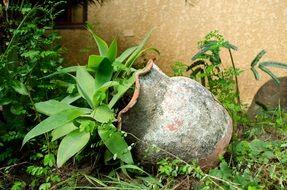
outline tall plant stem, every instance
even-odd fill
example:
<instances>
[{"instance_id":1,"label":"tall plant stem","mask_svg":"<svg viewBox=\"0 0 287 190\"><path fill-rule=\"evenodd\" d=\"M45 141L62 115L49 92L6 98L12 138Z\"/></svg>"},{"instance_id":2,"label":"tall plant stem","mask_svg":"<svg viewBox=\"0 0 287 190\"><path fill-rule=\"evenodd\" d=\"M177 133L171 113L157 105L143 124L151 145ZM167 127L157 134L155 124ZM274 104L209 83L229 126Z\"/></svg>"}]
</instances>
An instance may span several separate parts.
<instances>
[{"instance_id":1,"label":"tall plant stem","mask_svg":"<svg viewBox=\"0 0 287 190\"><path fill-rule=\"evenodd\" d=\"M234 78L235 76L236 89L236 93L238 94L237 98L237 102L239 105L240 107L241 105L240 95L239 88L238 78L236 74L237 73L235 73ZM234 72L236 72L236 70L234 61L232 53L230 48L228 48L229 53L231 60L232 65Z\"/></svg>"}]
</instances>

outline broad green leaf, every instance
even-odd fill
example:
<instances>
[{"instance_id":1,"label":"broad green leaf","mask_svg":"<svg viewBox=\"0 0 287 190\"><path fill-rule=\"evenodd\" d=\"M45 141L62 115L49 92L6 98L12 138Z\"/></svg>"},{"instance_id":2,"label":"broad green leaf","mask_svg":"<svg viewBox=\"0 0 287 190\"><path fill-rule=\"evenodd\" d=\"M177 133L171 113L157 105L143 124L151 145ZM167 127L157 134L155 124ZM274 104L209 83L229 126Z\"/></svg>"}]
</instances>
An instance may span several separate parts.
<instances>
[{"instance_id":1,"label":"broad green leaf","mask_svg":"<svg viewBox=\"0 0 287 190\"><path fill-rule=\"evenodd\" d=\"M98 88L102 86L105 83L110 81L112 77L113 71L112 63L109 59L105 58L100 64L96 71L95 76L95 82L96 88Z\"/></svg>"},{"instance_id":2,"label":"broad green leaf","mask_svg":"<svg viewBox=\"0 0 287 190\"><path fill-rule=\"evenodd\" d=\"M106 59L105 57L98 55L90 55L88 61L88 67L94 70L98 69L99 66L104 59Z\"/></svg>"},{"instance_id":3,"label":"broad green leaf","mask_svg":"<svg viewBox=\"0 0 287 190\"><path fill-rule=\"evenodd\" d=\"M102 105L97 107L96 107L93 112L92 115L93 118L97 121L101 123L106 123L110 121L112 122L115 121L115 113L106 105Z\"/></svg>"},{"instance_id":4,"label":"broad green leaf","mask_svg":"<svg viewBox=\"0 0 287 190\"><path fill-rule=\"evenodd\" d=\"M62 102L60 102L56 100L48 100L48 101L36 103L35 106L37 111L44 114L49 116L54 115L58 113L68 109L77 108L77 107L69 105L69 104ZM87 113L91 111L90 109L86 108L78 108L87 112Z\"/></svg>"},{"instance_id":5,"label":"broad green leaf","mask_svg":"<svg viewBox=\"0 0 287 190\"><path fill-rule=\"evenodd\" d=\"M70 122L81 115L86 114L87 112L87 110L80 109L74 108L70 108L72 109L65 110L49 117L41 122L36 126L32 129L26 134L22 143L22 148L26 142L35 137L48 132L52 130L62 126Z\"/></svg>"},{"instance_id":6,"label":"broad green leaf","mask_svg":"<svg viewBox=\"0 0 287 190\"><path fill-rule=\"evenodd\" d=\"M11 85L14 90L18 93L22 95L29 95L28 91L26 87L22 82L14 80Z\"/></svg>"},{"instance_id":7,"label":"broad green leaf","mask_svg":"<svg viewBox=\"0 0 287 190\"><path fill-rule=\"evenodd\" d=\"M137 46L133 46L135 47L131 47L127 49L117 58L116 57L116 61L123 62L139 47Z\"/></svg>"},{"instance_id":8,"label":"broad green leaf","mask_svg":"<svg viewBox=\"0 0 287 190\"><path fill-rule=\"evenodd\" d=\"M96 90L96 87L94 78L90 75L86 69L82 68L78 68L76 74L76 79L75 77L77 84L78 90L81 96L87 101L91 108L93 108L93 96Z\"/></svg>"},{"instance_id":9,"label":"broad green leaf","mask_svg":"<svg viewBox=\"0 0 287 190\"><path fill-rule=\"evenodd\" d=\"M109 108L112 108L117 102L125 93L134 83L136 78L135 77L135 72L129 79L125 80L124 81L124 82L117 87L117 92L113 97L109 103Z\"/></svg>"},{"instance_id":10,"label":"broad green leaf","mask_svg":"<svg viewBox=\"0 0 287 190\"><path fill-rule=\"evenodd\" d=\"M97 45L99 52L101 56L106 56L106 55L108 51L108 46L106 42L94 33L91 26L89 25L87 25L87 29L92 35Z\"/></svg>"},{"instance_id":11,"label":"broad green leaf","mask_svg":"<svg viewBox=\"0 0 287 190\"><path fill-rule=\"evenodd\" d=\"M77 127L72 123L74 122L70 122L66 124L53 130L51 134L52 134L52 140L50 141L54 141L64 136L77 129Z\"/></svg>"},{"instance_id":12,"label":"broad green leaf","mask_svg":"<svg viewBox=\"0 0 287 190\"><path fill-rule=\"evenodd\" d=\"M90 138L90 133L83 131L76 130L64 137L59 146L57 154L57 167L61 167L65 162L81 150L88 142Z\"/></svg>"},{"instance_id":13,"label":"broad green leaf","mask_svg":"<svg viewBox=\"0 0 287 190\"><path fill-rule=\"evenodd\" d=\"M122 136L121 132L117 130L115 126L111 124L106 124L99 127L98 130L99 135L103 142L109 150L110 152L114 154L114 156L118 158L124 162L129 164L133 164L133 159L128 145Z\"/></svg>"},{"instance_id":14,"label":"broad green leaf","mask_svg":"<svg viewBox=\"0 0 287 190\"><path fill-rule=\"evenodd\" d=\"M117 48L118 50L117 43L116 39L114 39L111 44L108 50L106 57L112 62L116 59L117 53Z\"/></svg>"},{"instance_id":15,"label":"broad green leaf","mask_svg":"<svg viewBox=\"0 0 287 190\"><path fill-rule=\"evenodd\" d=\"M151 30L147 33L143 39L137 47L135 51L130 55L125 64L125 66L129 68L130 67L132 66L132 62L133 64L138 56L139 58L139 55L144 47L144 46L150 37L152 32L153 32L154 29Z\"/></svg>"}]
</instances>

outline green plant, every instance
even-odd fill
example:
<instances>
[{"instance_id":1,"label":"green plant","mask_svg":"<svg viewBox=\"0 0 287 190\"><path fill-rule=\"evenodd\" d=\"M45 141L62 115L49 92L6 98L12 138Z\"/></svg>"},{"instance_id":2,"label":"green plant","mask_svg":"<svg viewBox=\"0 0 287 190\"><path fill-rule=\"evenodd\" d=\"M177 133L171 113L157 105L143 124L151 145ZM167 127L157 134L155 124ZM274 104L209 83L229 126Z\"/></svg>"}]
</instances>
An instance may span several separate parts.
<instances>
[{"instance_id":1,"label":"green plant","mask_svg":"<svg viewBox=\"0 0 287 190\"><path fill-rule=\"evenodd\" d=\"M50 30L53 26L53 20L57 13L55 10L59 3L53 5L51 1L47 1L43 4L39 4L33 7L30 3L25 3L23 0L20 5L12 2L7 7L6 12L9 18L5 28L6 32L3 47L0 56L0 72L2 73L0 77L1 82L0 87L0 113L1 117L0 122L0 159L1 165L8 165L16 163L21 159L25 159L16 147L20 145L21 141L25 134L40 118L34 107L34 102L46 100L48 96L53 97L60 92L55 89L60 86L58 82L61 78L59 77L52 79L42 79L43 76L55 72L57 68L64 62L61 54L63 50L60 45L60 38L59 34ZM43 142L34 143L36 147Z\"/></svg>"},{"instance_id":2,"label":"green plant","mask_svg":"<svg viewBox=\"0 0 287 190\"><path fill-rule=\"evenodd\" d=\"M286 142L282 141L268 141L256 139L251 141L241 140L237 140L233 141L228 150L226 159L222 158L217 168L211 169L206 173L198 166L196 162L189 164L180 159L170 160L165 159L159 162L158 172L161 179L164 179L170 182L176 183L176 178L183 176L189 178L188 181L193 181L195 182L186 188L203 189L214 189L231 190L235 189L239 190L248 189L286 189L287 184L286 171L287 173L286 166L287 161L286 152ZM229 158L229 162L225 161Z\"/></svg>"},{"instance_id":3,"label":"green plant","mask_svg":"<svg viewBox=\"0 0 287 190\"><path fill-rule=\"evenodd\" d=\"M95 139L100 138L103 143L113 156L108 158L118 158L122 161L129 164L134 163L130 151L131 147L127 145L123 137L124 133L120 132L112 123L116 121L115 116L115 106L118 101L134 83L135 79L135 71L132 67L133 64L143 51L144 45L151 33L148 33L139 45L128 49L122 53L118 58L117 55L117 43L115 39L108 47L106 42L94 33L90 25L88 25L88 30L94 38L99 50L100 55L90 55L87 66L75 66L63 69L54 74L67 73L76 81L77 93L76 97L67 97L61 101L53 100L49 100L45 102L36 103L35 106L37 111L50 117L41 122L28 133L26 135L23 141L23 145L31 139L42 134L52 131L52 142L63 137L58 149L57 156L57 166L60 167L70 158L83 149L90 139ZM88 107L78 107L70 104L79 99L84 100L83 106ZM73 72L77 73L72 76Z\"/></svg>"},{"instance_id":4,"label":"green plant","mask_svg":"<svg viewBox=\"0 0 287 190\"><path fill-rule=\"evenodd\" d=\"M39 189L48 190L54 184L56 184L61 181L61 177L59 176L54 168L55 164L56 164L55 155L57 144L54 143L54 145L49 144L49 148L47 145L43 145L40 150L39 152L36 152L30 156L30 160L33 164L32 165L28 165L25 172L30 175L33 176L33 179L29 185L30 188L35 188L39 187Z\"/></svg>"},{"instance_id":5,"label":"green plant","mask_svg":"<svg viewBox=\"0 0 287 190\"><path fill-rule=\"evenodd\" d=\"M171 66L172 70L173 76L184 76L184 73L187 71L188 67L187 65L179 61L176 62L176 63Z\"/></svg>"},{"instance_id":6,"label":"green plant","mask_svg":"<svg viewBox=\"0 0 287 190\"><path fill-rule=\"evenodd\" d=\"M256 66L257 67L261 70L267 74L274 80L277 85L279 85L280 82L274 73L269 70L268 67L278 68L283 69L287 69L287 64L282 63L275 61L269 61L259 62L262 57L266 54L266 52L265 50L261 50L256 56L254 59L251 64L251 69L257 81L260 77L258 71L256 70Z\"/></svg>"},{"instance_id":7,"label":"green plant","mask_svg":"<svg viewBox=\"0 0 287 190\"><path fill-rule=\"evenodd\" d=\"M207 86L216 96L218 94L220 89L215 86L218 83L222 82L223 77L224 73L222 71L223 69L221 65L222 63L220 56L220 52L222 48L226 48L229 52L230 57L232 65L233 72L233 76L235 80L237 99L238 103L240 104L239 92L238 81L237 77L239 73L239 70L235 68L235 66L231 50L237 50L237 47L231 44L225 40L223 36L216 31L212 31L206 35L203 40L198 43L200 51L193 56L192 59L193 63L187 68L187 71L191 71L190 77L195 79L199 78L203 86Z\"/></svg>"},{"instance_id":8,"label":"green plant","mask_svg":"<svg viewBox=\"0 0 287 190\"><path fill-rule=\"evenodd\" d=\"M190 72L189 77L196 80L200 81L202 85L209 89L217 98L229 112L235 122L244 122L241 121L243 117L239 114L242 110L239 91L238 80L237 78L241 72L238 68L235 67L231 50L237 50L237 47L231 44L221 35L216 31L212 31L205 36L204 39L198 42L199 52L195 54L192 58L193 63L189 66L185 64L180 62L176 62L172 67L173 72L175 76L181 76L186 75L187 72ZM220 52L223 48L227 49L229 53L232 65L232 68L224 68L221 61Z\"/></svg>"},{"instance_id":9,"label":"green plant","mask_svg":"<svg viewBox=\"0 0 287 190\"><path fill-rule=\"evenodd\" d=\"M20 190L24 189L26 185L25 182L21 181L16 181L15 183L14 181L13 187L12 185L11 190Z\"/></svg>"},{"instance_id":10,"label":"green plant","mask_svg":"<svg viewBox=\"0 0 287 190\"><path fill-rule=\"evenodd\" d=\"M85 179L92 185L92 187L88 186L82 187L80 188L101 188L106 189L104 188L119 189L124 189L145 190L150 190L169 189L168 187L163 185L160 180L145 171L137 166L133 165L123 165L118 168L114 169L108 176L102 176L101 178L97 178L89 175L84 175ZM127 171L130 173L134 174L132 179L128 174ZM123 172L118 172L121 171Z\"/></svg>"}]
</instances>

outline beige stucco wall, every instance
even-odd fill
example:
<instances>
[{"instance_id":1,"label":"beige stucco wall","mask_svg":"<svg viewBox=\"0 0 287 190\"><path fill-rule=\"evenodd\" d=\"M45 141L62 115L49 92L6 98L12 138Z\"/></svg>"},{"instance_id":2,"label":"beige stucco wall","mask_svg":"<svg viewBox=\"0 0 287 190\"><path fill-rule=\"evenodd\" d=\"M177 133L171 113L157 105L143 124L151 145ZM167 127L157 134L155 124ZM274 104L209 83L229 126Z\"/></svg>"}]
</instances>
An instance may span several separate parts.
<instances>
[{"instance_id":1,"label":"beige stucco wall","mask_svg":"<svg viewBox=\"0 0 287 190\"><path fill-rule=\"evenodd\" d=\"M261 60L275 60L287 63L287 1L281 0L195 0L193 6L185 4L185 0L110 0L101 7L95 5L89 6L88 16L88 20L94 24L97 33L109 41L116 35L119 40L120 46L123 48L133 45L140 40L143 35L152 28L157 27L149 42L148 46L154 46L162 53L156 62L162 69L165 72L170 74L171 70L170 65L174 63L178 60L190 64L190 59L197 51L197 41L210 31L215 29L220 31L225 37L228 40L239 48L239 51L234 53L234 59L237 66L244 70L240 78L240 85L241 97L244 102L250 102L257 90L268 78L264 73L260 81L255 80L249 68L250 63L256 54L262 49L267 50L267 55ZM69 49L67 56L71 62L75 64L85 62L88 53L80 52L81 48L94 47L86 31L82 30L64 30L60 32L64 35L63 44ZM287 74L287 71L280 71L280 75ZM224 59L224 62L228 65L230 59ZM227 58L227 52L223 52L223 56Z\"/></svg>"}]
</instances>

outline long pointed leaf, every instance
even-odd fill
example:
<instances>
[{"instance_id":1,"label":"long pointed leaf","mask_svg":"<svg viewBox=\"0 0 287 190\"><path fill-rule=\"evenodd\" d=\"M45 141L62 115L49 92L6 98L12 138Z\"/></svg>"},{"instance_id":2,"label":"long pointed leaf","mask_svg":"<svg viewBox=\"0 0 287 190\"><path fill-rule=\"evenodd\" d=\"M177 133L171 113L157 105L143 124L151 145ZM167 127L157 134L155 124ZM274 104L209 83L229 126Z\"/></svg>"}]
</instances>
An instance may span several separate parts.
<instances>
[{"instance_id":1,"label":"long pointed leaf","mask_svg":"<svg viewBox=\"0 0 287 190\"><path fill-rule=\"evenodd\" d=\"M117 89L117 92L113 97L109 103L109 108L112 108L117 102L125 93L134 83L136 79L135 76L135 72L128 80L124 81L124 83L119 85Z\"/></svg>"},{"instance_id":2,"label":"long pointed leaf","mask_svg":"<svg viewBox=\"0 0 287 190\"><path fill-rule=\"evenodd\" d=\"M88 142L90 138L90 133L83 131L78 130L71 132L71 133L64 137L59 146L57 154L57 167L61 167L65 162L81 150Z\"/></svg>"},{"instance_id":3,"label":"long pointed leaf","mask_svg":"<svg viewBox=\"0 0 287 190\"><path fill-rule=\"evenodd\" d=\"M72 108L73 109L65 110L55 115L53 115L44 120L27 133L24 138L22 144L22 148L26 142L35 137L48 132L52 130L62 126L70 122L81 115L88 113L84 110L80 109Z\"/></svg>"},{"instance_id":4,"label":"long pointed leaf","mask_svg":"<svg viewBox=\"0 0 287 190\"><path fill-rule=\"evenodd\" d=\"M107 55L106 55L108 59L112 62L116 59L118 47L117 48L117 43L116 39L114 39L111 44L108 50Z\"/></svg>"},{"instance_id":5,"label":"long pointed leaf","mask_svg":"<svg viewBox=\"0 0 287 190\"><path fill-rule=\"evenodd\" d=\"M46 78L54 76L60 74L65 74L69 73L76 72L79 67L84 68L86 67L84 66L73 66L69 67L63 68L55 72L44 77L41 78Z\"/></svg>"},{"instance_id":6,"label":"long pointed leaf","mask_svg":"<svg viewBox=\"0 0 287 190\"><path fill-rule=\"evenodd\" d=\"M93 108L93 96L96 90L96 86L94 78L90 75L86 69L82 68L78 68L77 71L76 75L76 79L78 90L81 96L87 101L91 108Z\"/></svg>"},{"instance_id":7,"label":"long pointed leaf","mask_svg":"<svg viewBox=\"0 0 287 190\"><path fill-rule=\"evenodd\" d=\"M265 50L261 50L256 56L252 62L251 61L251 66L252 68L256 66L261 58L266 54L266 51Z\"/></svg>"},{"instance_id":8,"label":"long pointed leaf","mask_svg":"<svg viewBox=\"0 0 287 190\"><path fill-rule=\"evenodd\" d=\"M192 57L192 61L194 61L205 53L210 50L210 47L208 46L206 47L205 47L202 49Z\"/></svg>"},{"instance_id":9,"label":"long pointed leaf","mask_svg":"<svg viewBox=\"0 0 287 190\"><path fill-rule=\"evenodd\" d=\"M275 81L276 85L279 85L280 83L280 82L276 75L271 72L268 68L261 64L260 63L258 67L267 74Z\"/></svg>"},{"instance_id":10,"label":"long pointed leaf","mask_svg":"<svg viewBox=\"0 0 287 190\"><path fill-rule=\"evenodd\" d=\"M22 82L15 80L14 80L10 83L12 83L11 85L14 90L18 93L22 95L29 95L29 93L26 87Z\"/></svg>"},{"instance_id":11,"label":"long pointed leaf","mask_svg":"<svg viewBox=\"0 0 287 190\"><path fill-rule=\"evenodd\" d=\"M127 60L125 64L125 66L129 68L130 67L132 66L132 63L134 63L136 58L137 58L141 51L144 47L144 46L150 37L154 29L151 30L147 33L146 34L143 39L137 47L136 49Z\"/></svg>"},{"instance_id":12,"label":"long pointed leaf","mask_svg":"<svg viewBox=\"0 0 287 190\"><path fill-rule=\"evenodd\" d=\"M36 103L35 106L37 111L44 114L49 116L54 115L58 113L68 109L77 108L77 107L69 105L69 104L62 102L60 102L56 100L48 100L48 101ZM84 108L80 108L86 110L87 110L87 112L91 111L90 109Z\"/></svg>"},{"instance_id":13,"label":"long pointed leaf","mask_svg":"<svg viewBox=\"0 0 287 190\"><path fill-rule=\"evenodd\" d=\"M126 60L138 47L139 46L133 46L135 47L131 47L127 49L117 58L116 59L117 61L122 62Z\"/></svg>"},{"instance_id":14,"label":"long pointed leaf","mask_svg":"<svg viewBox=\"0 0 287 190\"><path fill-rule=\"evenodd\" d=\"M287 64L281 63L282 62L272 61L267 61L265 62L261 62L260 65L264 65L266 68L266 66L271 67L283 69L287 69Z\"/></svg>"},{"instance_id":15,"label":"long pointed leaf","mask_svg":"<svg viewBox=\"0 0 287 190\"><path fill-rule=\"evenodd\" d=\"M152 48L147 48L140 51L137 55L138 56L133 57L135 58L130 62L130 65L133 65L138 58L145 52L150 51L152 51L158 54L159 55L160 55L160 51L158 49L151 47Z\"/></svg>"},{"instance_id":16,"label":"long pointed leaf","mask_svg":"<svg viewBox=\"0 0 287 190\"><path fill-rule=\"evenodd\" d=\"M107 185L101 181L101 180L91 176L84 174L83 173L84 176L89 182L95 186L98 186L99 185L104 187L108 187L108 185ZM96 182L97 184L97 185L95 184Z\"/></svg>"},{"instance_id":17,"label":"long pointed leaf","mask_svg":"<svg viewBox=\"0 0 287 190\"><path fill-rule=\"evenodd\" d=\"M251 67L251 71L252 71L254 75L256 80L259 80L260 77L259 74L255 68L256 67L252 68Z\"/></svg>"},{"instance_id":18,"label":"long pointed leaf","mask_svg":"<svg viewBox=\"0 0 287 190\"><path fill-rule=\"evenodd\" d=\"M94 33L90 25L87 25L87 29L92 35L98 47L99 52L101 56L106 56L106 55L108 51L108 46L106 42L101 38Z\"/></svg>"},{"instance_id":19,"label":"long pointed leaf","mask_svg":"<svg viewBox=\"0 0 287 190\"><path fill-rule=\"evenodd\" d=\"M129 164L133 164L133 161L131 153L128 145L122 136L121 132L117 130L115 126L111 124L108 124L98 127L98 133L103 142L112 154L113 153L118 158L124 162Z\"/></svg>"}]
</instances>

